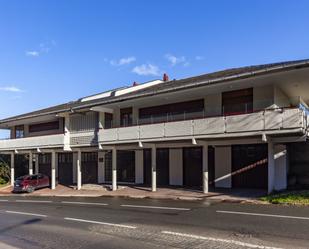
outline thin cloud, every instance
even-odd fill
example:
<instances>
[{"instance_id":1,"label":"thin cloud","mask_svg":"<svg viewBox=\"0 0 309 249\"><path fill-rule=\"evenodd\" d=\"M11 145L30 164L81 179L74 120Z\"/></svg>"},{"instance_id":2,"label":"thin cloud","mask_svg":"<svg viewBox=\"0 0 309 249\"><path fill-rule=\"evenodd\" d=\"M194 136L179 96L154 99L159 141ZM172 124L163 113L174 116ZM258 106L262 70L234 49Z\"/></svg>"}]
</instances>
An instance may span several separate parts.
<instances>
[{"instance_id":1,"label":"thin cloud","mask_svg":"<svg viewBox=\"0 0 309 249\"><path fill-rule=\"evenodd\" d=\"M5 87L0 87L0 91L11 92L15 92L15 93L19 92L23 92L21 89L13 86L9 86Z\"/></svg>"},{"instance_id":2,"label":"thin cloud","mask_svg":"<svg viewBox=\"0 0 309 249\"><path fill-rule=\"evenodd\" d=\"M133 56L129 56L131 57L126 57L122 58L117 61L116 60L112 60L111 59L110 64L114 66L118 66L127 65L132 63L136 61L136 58Z\"/></svg>"},{"instance_id":3,"label":"thin cloud","mask_svg":"<svg viewBox=\"0 0 309 249\"><path fill-rule=\"evenodd\" d=\"M142 64L142 65L134 67L132 70L132 72L137 74L140 75L146 76L149 75L156 76L160 75L160 71L158 66L150 64Z\"/></svg>"},{"instance_id":4,"label":"thin cloud","mask_svg":"<svg viewBox=\"0 0 309 249\"><path fill-rule=\"evenodd\" d=\"M26 56L37 57L41 54L40 53L39 51L27 51L25 52Z\"/></svg>"},{"instance_id":5,"label":"thin cloud","mask_svg":"<svg viewBox=\"0 0 309 249\"><path fill-rule=\"evenodd\" d=\"M202 56L195 56L195 60L201 61L199 60L204 60L204 57Z\"/></svg>"},{"instance_id":6,"label":"thin cloud","mask_svg":"<svg viewBox=\"0 0 309 249\"><path fill-rule=\"evenodd\" d=\"M186 63L188 63L185 57L186 56L182 56L178 57L171 54L167 54L166 53L165 58L170 62L171 66L174 66L178 64L189 65Z\"/></svg>"},{"instance_id":7,"label":"thin cloud","mask_svg":"<svg viewBox=\"0 0 309 249\"><path fill-rule=\"evenodd\" d=\"M37 57L41 56L40 55L49 53L53 47L55 47L57 44L55 40L53 40L49 41L40 43L37 49L35 50L27 51L25 52L26 56Z\"/></svg>"}]
</instances>

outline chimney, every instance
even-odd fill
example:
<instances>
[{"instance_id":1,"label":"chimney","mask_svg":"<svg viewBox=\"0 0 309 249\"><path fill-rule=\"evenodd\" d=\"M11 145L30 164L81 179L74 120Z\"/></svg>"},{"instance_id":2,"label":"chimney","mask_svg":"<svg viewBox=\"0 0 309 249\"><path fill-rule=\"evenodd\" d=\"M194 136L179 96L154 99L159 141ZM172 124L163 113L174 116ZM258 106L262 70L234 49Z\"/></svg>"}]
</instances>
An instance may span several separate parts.
<instances>
[{"instance_id":1,"label":"chimney","mask_svg":"<svg viewBox=\"0 0 309 249\"><path fill-rule=\"evenodd\" d=\"M134 81L133 84L133 86L138 86L139 84L138 83Z\"/></svg>"},{"instance_id":2,"label":"chimney","mask_svg":"<svg viewBox=\"0 0 309 249\"><path fill-rule=\"evenodd\" d=\"M169 81L169 77L165 72L163 75L163 81L165 82Z\"/></svg>"}]
</instances>

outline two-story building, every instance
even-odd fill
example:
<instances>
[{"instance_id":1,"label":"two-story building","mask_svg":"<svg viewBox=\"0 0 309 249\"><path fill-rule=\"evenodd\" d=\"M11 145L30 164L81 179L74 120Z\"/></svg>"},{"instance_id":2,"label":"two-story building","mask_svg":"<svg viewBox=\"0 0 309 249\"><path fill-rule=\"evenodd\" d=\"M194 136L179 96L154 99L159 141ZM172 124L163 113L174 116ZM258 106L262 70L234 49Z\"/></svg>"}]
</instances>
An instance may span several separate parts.
<instances>
[{"instance_id":1,"label":"two-story building","mask_svg":"<svg viewBox=\"0 0 309 249\"><path fill-rule=\"evenodd\" d=\"M151 186L152 191L156 191L157 186L181 186L185 188L201 188L206 194L209 188L257 188L271 191L286 189L288 185L303 183L304 177L309 171L305 161L297 165L297 157L309 148L306 142L308 134L309 74L309 60L301 60L231 69L179 80L171 80L165 75L163 79L113 90L87 97L61 105L1 120L0 128L12 131L10 139L0 141L0 153L11 154L11 174L13 178L25 174L43 173L51 176L52 190L59 184L76 185L78 190L86 183L110 184L115 191L118 184L141 184ZM297 166L297 173L292 169Z\"/></svg>"}]
</instances>

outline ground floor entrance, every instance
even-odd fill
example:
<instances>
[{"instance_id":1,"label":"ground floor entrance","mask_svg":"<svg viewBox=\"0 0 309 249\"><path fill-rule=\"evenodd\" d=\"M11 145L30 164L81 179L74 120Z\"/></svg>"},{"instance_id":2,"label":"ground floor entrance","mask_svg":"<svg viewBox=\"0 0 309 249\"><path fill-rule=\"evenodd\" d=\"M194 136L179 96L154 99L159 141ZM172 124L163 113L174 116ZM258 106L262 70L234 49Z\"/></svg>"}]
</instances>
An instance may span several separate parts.
<instances>
[{"instance_id":1,"label":"ground floor entrance","mask_svg":"<svg viewBox=\"0 0 309 249\"><path fill-rule=\"evenodd\" d=\"M38 172L41 174L43 174L47 176L51 179L51 153L45 153L43 154L39 154L38 157L38 167L39 165Z\"/></svg>"},{"instance_id":2,"label":"ground floor entrance","mask_svg":"<svg viewBox=\"0 0 309 249\"><path fill-rule=\"evenodd\" d=\"M73 153L59 153L58 156L58 183L62 184L63 185L72 185L73 183Z\"/></svg>"},{"instance_id":3,"label":"ground floor entrance","mask_svg":"<svg viewBox=\"0 0 309 249\"><path fill-rule=\"evenodd\" d=\"M267 189L268 183L268 177L267 156L268 158L267 145L265 144L257 144L255 145L233 145L231 149L232 149L232 170L233 174L232 179L232 188L250 188Z\"/></svg>"},{"instance_id":4,"label":"ground floor entrance","mask_svg":"<svg viewBox=\"0 0 309 249\"><path fill-rule=\"evenodd\" d=\"M81 157L81 165L82 183L85 184L96 184L98 181L98 153L96 152L82 152Z\"/></svg>"},{"instance_id":5,"label":"ground floor entrance","mask_svg":"<svg viewBox=\"0 0 309 249\"><path fill-rule=\"evenodd\" d=\"M169 185L170 181L169 180L169 149L165 148L160 148L156 150L156 170L157 186L165 186ZM144 184L149 185L151 185L151 174L152 170L151 161L151 150L149 149L145 149L144 152L144 161Z\"/></svg>"}]
</instances>

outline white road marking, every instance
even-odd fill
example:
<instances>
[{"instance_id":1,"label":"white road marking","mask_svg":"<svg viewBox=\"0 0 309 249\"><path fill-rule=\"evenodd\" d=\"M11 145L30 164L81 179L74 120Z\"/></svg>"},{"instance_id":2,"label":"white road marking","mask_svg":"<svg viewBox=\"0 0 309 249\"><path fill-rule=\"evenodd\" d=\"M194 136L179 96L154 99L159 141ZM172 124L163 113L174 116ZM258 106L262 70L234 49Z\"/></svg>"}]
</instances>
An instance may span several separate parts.
<instances>
[{"instance_id":1,"label":"white road marking","mask_svg":"<svg viewBox=\"0 0 309 249\"><path fill-rule=\"evenodd\" d=\"M13 211L8 211L7 209L6 213L16 214L20 214L24 215L33 216L43 217L47 217L47 215L38 214L32 213L21 212Z\"/></svg>"},{"instance_id":2,"label":"white road marking","mask_svg":"<svg viewBox=\"0 0 309 249\"><path fill-rule=\"evenodd\" d=\"M251 248L264 249L279 249L281 248L265 246L248 243L234 240L224 239L210 237L206 237L197 235L181 233L168 231L162 231L161 233L169 235L178 236L194 239L205 240L217 242L221 242L225 243L232 244L239 246L247 247Z\"/></svg>"},{"instance_id":3,"label":"white road marking","mask_svg":"<svg viewBox=\"0 0 309 249\"><path fill-rule=\"evenodd\" d=\"M88 223L104 225L111 226L119 227L123 228L136 229L136 227L134 226L125 225L113 223L102 222L90 220L88 220L80 219L67 217L63 219L67 220L81 222Z\"/></svg>"},{"instance_id":4,"label":"white road marking","mask_svg":"<svg viewBox=\"0 0 309 249\"><path fill-rule=\"evenodd\" d=\"M278 218L295 219L305 220L309 220L309 217L292 216L280 215L271 214L255 213L244 212L228 211L217 210L216 212L219 213L231 214L242 215L258 216L271 217Z\"/></svg>"},{"instance_id":5,"label":"white road marking","mask_svg":"<svg viewBox=\"0 0 309 249\"><path fill-rule=\"evenodd\" d=\"M192 210L188 208L184 208L168 207L152 206L147 206L133 205L121 205L121 207L125 207L140 208L156 209L174 210L185 211L189 211Z\"/></svg>"},{"instance_id":6,"label":"white road marking","mask_svg":"<svg viewBox=\"0 0 309 249\"><path fill-rule=\"evenodd\" d=\"M8 202L8 200L2 199L0 199L0 202Z\"/></svg>"},{"instance_id":7,"label":"white road marking","mask_svg":"<svg viewBox=\"0 0 309 249\"><path fill-rule=\"evenodd\" d=\"M16 200L16 202L29 203L52 203L52 201L37 200Z\"/></svg>"},{"instance_id":8,"label":"white road marking","mask_svg":"<svg viewBox=\"0 0 309 249\"><path fill-rule=\"evenodd\" d=\"M73 202L65 201L61 201L61 203L66 204L73 204L88 205L97 205L102 206L106 206L109 204L103 203L97 203L83 202Z\"/></svg>"}]
</instances>

